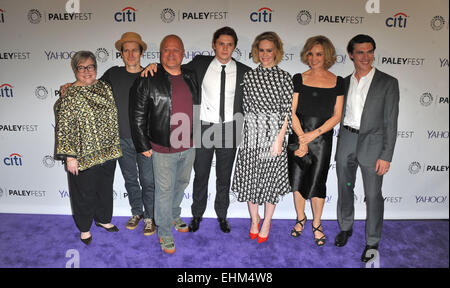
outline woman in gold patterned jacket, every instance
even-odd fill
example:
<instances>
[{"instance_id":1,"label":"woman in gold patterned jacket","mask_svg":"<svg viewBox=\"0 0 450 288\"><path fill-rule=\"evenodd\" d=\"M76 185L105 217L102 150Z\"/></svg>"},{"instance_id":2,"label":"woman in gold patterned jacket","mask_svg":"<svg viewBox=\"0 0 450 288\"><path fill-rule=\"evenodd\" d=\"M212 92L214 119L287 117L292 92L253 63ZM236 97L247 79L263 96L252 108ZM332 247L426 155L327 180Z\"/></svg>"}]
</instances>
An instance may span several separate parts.
<instances>
[{"instance_id":1,"label":"woman in gold patterned jacket","mask_svg":"<svg viewBox=\"0 0 450 288\"><path fill-rule=\"evenodd\" d=\"M73 57L71 63L76 79L72 86L67 89L65 97L61 98L55 103L56 121L56 153L55 158L65 161L68 173L69 189L74 220L81 233L80 240L88 246L92 239L90 231L93 219L97 226L101 227L110 232L117 232L118 228L111 223L113 211L113 184L116 161L122 154L120 146L117 110L110 85L97 79L97 65L95 55L88 51L79 51Z\"/></svg>"}]
</instances>

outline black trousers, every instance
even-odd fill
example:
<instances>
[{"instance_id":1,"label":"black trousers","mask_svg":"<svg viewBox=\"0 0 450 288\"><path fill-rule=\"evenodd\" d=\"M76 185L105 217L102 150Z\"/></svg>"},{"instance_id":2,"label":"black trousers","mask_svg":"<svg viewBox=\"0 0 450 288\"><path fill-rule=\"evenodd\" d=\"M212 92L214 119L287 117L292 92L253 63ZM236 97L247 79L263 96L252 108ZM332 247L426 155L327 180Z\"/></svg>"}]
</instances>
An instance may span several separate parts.
<instances>
[{"instance_id":1,"label":"black trousers","mask_svg":"<svg viewBox=\"0 0 450 288\"><path fill-rule=\"evenodd\" d=\"M218 218L226 218L230 201L229 197L231 182L231 174L236 153L235 142L235 129L227 129L234 126L234 122L223 124L202 124L202 135L207 135L208 139L214 142L215 138L218 134L207 134L215 127L221 128L215 132L221 131L221 138L215 146L207 145L202 141L202 146L196 149L196 154L194 164L194 169L195 175L193 185L193 202L191 208L193 217L202 217L206 209L208 197L208 185L210 172L212 165L212 160L215 152L216 158L215 166L216 170L216 192L214 208ZM221 148L223 147L231 147L229 148Z\"/></svg>"},{"instance_id":2,"label":"black trousers","mask_svg":"<svg viewBox=\"0 0 450 288\"><path fill-rule=\"evenodd\" d=\"M97 165L83 171L79 172L78 176L68 173L69 190L71 201L73 217L76 225L81 232L89 232L93 221L106 224L111 222L113 211L113 184L116 165L116 160L111 160L101 164Z\"/></svg>"}]
</instances>

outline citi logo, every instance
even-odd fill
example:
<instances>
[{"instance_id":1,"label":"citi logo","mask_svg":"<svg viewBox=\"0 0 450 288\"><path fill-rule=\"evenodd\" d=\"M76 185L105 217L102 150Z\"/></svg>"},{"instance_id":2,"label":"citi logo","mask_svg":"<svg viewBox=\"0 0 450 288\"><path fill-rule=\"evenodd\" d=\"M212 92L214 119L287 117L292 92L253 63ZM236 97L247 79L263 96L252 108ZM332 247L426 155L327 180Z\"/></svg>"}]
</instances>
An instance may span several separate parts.
<instances>
[{"instance_id":1,"label":"citi logo","mask_svg":"<svg viewBox=\"0 0 450 288\"><path fill-rule=\"evenodd\" d=\"M387 18L385 23L387 27L402 28L406 28L407 20L408 16L404 13L400 12L391 17Z\"/></svg>"},{"instance_id":2,"label":"citi logo","mask_svg":"<svg viewBox=\"0 0 450 288\"><path fill-rule=\"evenodd\" d=\"M12 98L13 96L13 86L7 83L0 85L0 98Z\"/></svg>"},{"instance_id":3,"label":"citi logo","mask_svg":"<svg viewBox=\"0 0 450 288\"><path fill-rule=\"evenodd\" d=\"M4 10L0 9L0 23L4 23L5 22L4 15Z\"/></svg>"},{"instance_id":4,"label":"citi logo","mask_svg":"<svg viewBox=\"0 0 450 288\"><path fill-rule=\"evenodd\" d=\"M20 154L16 153L13 153L7 157L5 157L3 161L6 166L22 166L22 157Z\"/></svg>"},{"instance_id":5,"label":"citi logo","mask_svg":"<svg viewBox=\"0 0 450 288\"><path fill-rule=\"evenodd\" d=\"M135 22L136 20L136 9L135 9L132 7L126 7L121 10L121 11L114 14L114 20L117 22Z\"/></svg>"},{"instance_id":6,"label":"citi logo","mask_svg":"<svg viewBox=\"0 0 450 288\"><path fill-rule=\"evenodd\" d=\"M272 14L273 10L269 8L265 7L262 8L261 8L256 12L252 12L250 15L250 20L253 22L263 22L267 23L272 22Z\"/></svg>"}]
</instances>

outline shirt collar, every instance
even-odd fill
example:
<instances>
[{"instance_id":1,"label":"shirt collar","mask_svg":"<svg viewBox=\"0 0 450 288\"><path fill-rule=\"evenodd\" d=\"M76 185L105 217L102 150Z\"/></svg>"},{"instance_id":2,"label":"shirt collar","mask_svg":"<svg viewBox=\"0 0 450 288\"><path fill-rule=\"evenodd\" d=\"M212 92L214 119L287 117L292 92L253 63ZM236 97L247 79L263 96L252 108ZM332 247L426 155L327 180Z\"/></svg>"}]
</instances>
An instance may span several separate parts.
<instances>
[{"instance_id":1,"label":"shirt collar","mask_svg":"<svg viewBox=\"0 0 450 288\"><path fill-rule=\"evenodd\" d=\"M361 78L360 80L369 79L371 79L373 76L375 72L376 68L375 67L371 67L373 68L369 71L369 73L362 77ZM355 70L352 74L351 78L354 80L357 80L355 75L356 71Z\"/></svg>"},{"instance_id":2,"label":"shirt collar","mask_svg":"<svg viewBox=\"0 0 450 288\"><path fill-rule=\"evenodd\" d=\"M215 56L212 62L216 67L216 68L221 69L222 65L225 65L227 69L227 67L232 63L233 59L229 59L231 60L227 63L226 64L222 64Z\"/></svg>"}]
</instances>

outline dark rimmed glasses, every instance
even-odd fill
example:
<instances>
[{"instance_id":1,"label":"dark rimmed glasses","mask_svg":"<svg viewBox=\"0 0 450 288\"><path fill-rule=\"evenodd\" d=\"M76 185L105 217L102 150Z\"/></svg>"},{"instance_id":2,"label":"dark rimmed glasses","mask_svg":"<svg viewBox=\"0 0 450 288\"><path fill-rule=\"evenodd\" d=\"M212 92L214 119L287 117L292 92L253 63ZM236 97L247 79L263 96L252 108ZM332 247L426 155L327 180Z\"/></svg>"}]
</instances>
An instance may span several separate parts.
<instances>
[{"instance_id":1,"label":"dark rimmed glasses","mask_svg":"<svg viewBox=\"0 0 450 288\"><path fill-rule=\"evenodd\" d=\"M91 72L96 70L96 65L92 64L91 64L87 66L84 66L80 65L76 67L77 71L82 73L86 71Z\"/></svg>"}]
</instances>

